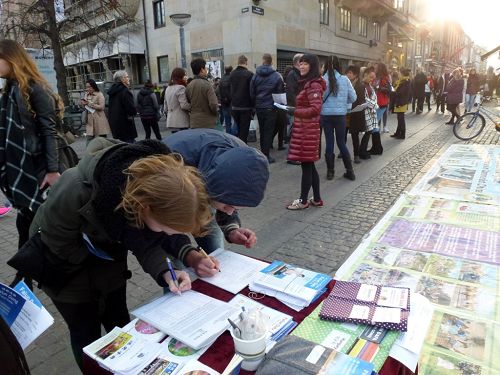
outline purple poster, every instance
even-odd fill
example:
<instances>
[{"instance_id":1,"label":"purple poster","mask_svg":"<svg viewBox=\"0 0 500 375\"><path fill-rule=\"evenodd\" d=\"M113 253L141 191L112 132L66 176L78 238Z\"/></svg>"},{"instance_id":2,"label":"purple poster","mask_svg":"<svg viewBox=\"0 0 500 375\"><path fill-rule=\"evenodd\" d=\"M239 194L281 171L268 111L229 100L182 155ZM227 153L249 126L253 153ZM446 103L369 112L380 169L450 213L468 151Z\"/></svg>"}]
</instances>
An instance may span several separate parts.
<instances>
[{"instance_id":1,"label":"purple poster","mask_svg":"<svg viewBox=\"0 0 500 375\"><path fill-rule=\"evenodd\" d=\"M382 235L378 241L378 243L411 250L441 254L477 261L496 264L500 264L500 233L480 230L471 228L466 228L449 225L425 222L416 222L399 219L391 223L387 229Z\"/></svg>"}]
</instances>

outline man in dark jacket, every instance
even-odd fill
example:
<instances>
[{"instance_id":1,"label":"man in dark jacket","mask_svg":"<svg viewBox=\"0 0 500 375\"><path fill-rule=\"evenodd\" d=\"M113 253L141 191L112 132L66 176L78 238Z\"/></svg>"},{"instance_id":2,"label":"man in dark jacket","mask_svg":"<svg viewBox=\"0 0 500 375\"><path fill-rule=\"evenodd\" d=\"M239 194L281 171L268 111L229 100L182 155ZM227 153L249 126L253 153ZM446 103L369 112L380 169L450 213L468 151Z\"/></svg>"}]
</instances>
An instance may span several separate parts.
<instances>
[{"instance_id":1,"label":"man in dark jacket","mask_svg":"<svg viewBox=\"0 0 500 375\"><path fill-rule=\"evenodd\" d=\"M133 117L136 113L135 105L132 93L128 90L129 82L129 77L127 72L123 70L119 70L113 74L114 83L108 92L109 97L108 118L113 137L127 143L134 143L137 136L137 132L135 126L135 122Z\"/></svg>"},{"instance_id":2,"label":"man in dark jacket","mask_svg":"<svg viewBox=\"0 0 500 375\"><path fill-rule=\"evenodd\" d=\"M412 111L416 110L415 109L415 101L417 101L417 114L419 114L423 111L423 107L425 95L425 85L427 81L426 75L422 72L420 68L417 68L417 71L413 80L412 84L413 92L413 96Z\"/></svg>"},{"instance_id":3,"label":"man in dark jacket","mask_svg":"<svg viewBox=\"0 0 500 375\"><path fill-rule=\"evenodd\" d=\"M259 123L260 141L261 150L268 159L269 163L276 161L270 155L270 149L272 145L272 141L277 119L277 111L274 107L274 101L272 97L273 93L284 93L284 83L281 76L272 66L272 55L265 53L262 58L263 64L257 68L256 73L252 78L250 86L250 95L255 104L256 111Z\"/></svg>"},{"instance_id":4,"label":"man in dark jacket","mask_svg":"<svg viewBox=\"0 0 500 375\"><path fill-rule=\"evenodd\" d=\"M256 243L256 237L254 232L246 228L241 228L241 223L237 210L244 207L256 207L262 201L269 176L268 163L264 155L254 148L249 147L238 138L216 130L208 129L190 129L170 135L164 141L171 151L181 154L186 164L197 168L200 172L204 179L207 192L212 199L212 205L216 210L215 219L209 227L209 234L204 237L196 238L197 243L208 253L224 247L223 235L229 243L239 244L250 248Z\"/></svg>"},{"instance_id":5,"label":"man in dark jacket","mask_svg":"<svg viewBox=\"0 0 500 375\"><path fill-rule=\"evenodd\" d=\"M151 130L153 130L155 135L158 140L162 139L159 128L158 123L159 118L160 114L160 106L158 102L156 93L153 90L153 85L150 80L147 80L144 86L140 91L137 96L137 109L139 113L146 135L145 139L151 139Z\"/></svg>"},{"instance_id":6,"label":"man in dark jacket","mask_svg":"<svg viewBox=\"0 0 500 375\"><path fill-rule=\"evenodd\" d=\"M221 106L220 109L226 130L229 134L236 135L238 133L237 129L233 129L233 126L231 116L231 91L230 74L234 68L231 66L224 67L225 73L221 79L218 87L219 89L219 93Z\"/></svg>"},{"instance_id":7,"label":"man in dark jacket","mask_svg":"<svg viewBox=\"0 0 500 375\"><path fill-rule=\"evenodd\" d=\"M249 128L252 116L253 104L250 95L250 83L253 75L254 74L247 69L247 64L248 60L246 56L242 55L238 57L238 65L235 70L231 72L230 76L231 96L231 113L238 131L238 136L243 142L247 143L248 140Z\"/></svg>"},{"instance_id":8,"label":"man in dark jacket","mask_svg":"<svg viewBox=\"0 0 500 375\"><path fill-rule=\"evenodd\" d=\"M450 76L450 74L447 68L444 68L441 75L440 76L437 81L436 90L436 105L437 103L436 112L440 110L442 114L444 114L446 98L446 94L445 90L448 84Z\"/></svg>"}]
</instances>

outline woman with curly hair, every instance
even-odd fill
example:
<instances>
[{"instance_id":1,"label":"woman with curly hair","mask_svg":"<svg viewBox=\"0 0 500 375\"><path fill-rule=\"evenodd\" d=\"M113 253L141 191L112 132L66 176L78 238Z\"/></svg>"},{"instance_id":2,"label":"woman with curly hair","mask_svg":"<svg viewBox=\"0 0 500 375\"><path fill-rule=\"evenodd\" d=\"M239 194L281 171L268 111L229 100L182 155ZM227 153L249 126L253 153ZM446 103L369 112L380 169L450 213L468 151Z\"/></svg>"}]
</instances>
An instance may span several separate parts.
<instances>
[{"instance_id":1,"label":"woman with curly hair","mask_svg":"<svg viewBox=\"0 0 500 375\"><path fill-rule=\"evenodd\" d=\"M43 203L45 190L52 186L59 178L61 170L58 160L56 133L56 99L46 80L39 71L35 63L22 46L15 41L4 39L0 41L0 78L7 79L0 102L0 185L7 198L18 211L16 222L19 238L19 248L27 241L30 224L37 209ZM17 283L24 275L17 274L13 284ZM30 281L26 280L29 286Z\"/></svg>"}]
</instances>

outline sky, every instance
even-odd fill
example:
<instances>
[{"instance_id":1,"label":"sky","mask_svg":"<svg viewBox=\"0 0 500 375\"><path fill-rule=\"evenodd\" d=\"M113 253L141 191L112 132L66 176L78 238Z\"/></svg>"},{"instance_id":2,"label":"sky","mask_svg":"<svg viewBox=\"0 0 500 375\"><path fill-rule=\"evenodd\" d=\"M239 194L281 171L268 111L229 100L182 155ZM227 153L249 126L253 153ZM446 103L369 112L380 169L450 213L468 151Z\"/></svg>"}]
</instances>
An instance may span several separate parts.
<instances>
[{"instance_id":1,"label":"sky","mask_svg":"<svg viewBox=\"0 0 500 375\"><path fill-rule=\"evenodd\" d=\"M465 33L477 44L489 50L490 50L500 45L500 34L499 30L500 12L500 0L427 0L430 13L429 17L432 19L443 19L447 18L455 20L459 22L463 28ZM488 59L488 65L500 67L500 62L498 52Z\"/></svg>"}]
</instances>

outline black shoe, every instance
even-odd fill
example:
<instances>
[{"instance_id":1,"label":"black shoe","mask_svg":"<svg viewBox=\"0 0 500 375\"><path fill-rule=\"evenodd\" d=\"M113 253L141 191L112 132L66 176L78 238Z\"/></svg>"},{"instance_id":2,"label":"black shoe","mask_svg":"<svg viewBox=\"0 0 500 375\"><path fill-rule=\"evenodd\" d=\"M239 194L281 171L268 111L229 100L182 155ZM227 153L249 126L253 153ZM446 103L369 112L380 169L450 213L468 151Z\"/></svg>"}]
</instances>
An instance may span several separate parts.
<instances>
[{"instance_id":1,"label":"black shoe","mask_svg":"<svg viewBox=\"0 0 500 375\"><path fill-rule=\"evenodd\" d=\"M368 151L370 154L371 155L381 155L383 154L383 150L375 150L371 149Z\"/></svg>"},{"instance_id":2,"label":"black shoe","mask_svg":"<svg viewBox=\"0 0 500 375\"><path fill-rule=\"evenodd\" d=\"M284 150L286 150L286 147L282 146L279 146L278 149L279 151Z\"/></svg>"},{"instance_id":3,"label":"black shoe","mask_svg":"<svg viewBox=\"0 0 500 375\"><path fill-rule=\"evenodd\" d=\"M292 160L287 160L287 164L296 165L301 165L301 162Z\"/></svg>"},{"instance_id":4,"label":"black shoe","mask_svg":"<svg viewBox=\"0 0 500 375\"><path fill-rule=\"evenodd\" d=\"M398 135L394 138L404 140L405 138L406 137L402 135Z\"/></svg>"},{"instance_id":5,"label":"black shoe","mask_svg":"<svg viewBox=\"0 0 500 375\"><path fill-rule=\"evenodd\" d=\"M371 159L371 155L369 154L362 154L364 155L360 155L359 157L364 160Z\"/></svg>"},{"instance_id":6,"label":"black shoe","mask_svg":"<svg viewBox=\"0 0 500 375\"><path fill-rule=\"evenodd\" d=\"M454 122L449 121L449 122L444 123L447 125L454 125Z\"/></svg>"},{"instance_id":7,"label":"black shoe","mask_svg":"<svg viewBox=\"0 0 500 375\"><path fill-rule=\"evenodd\" d=\"M393 133L395 134L390 135L390 137L396 138L400 135L397 133Z\"/></svg>"},{"instance_id":8,"label":"black shoe","mask_svg":"<svg viewBox=\"0 0 500 375\"><path fill-rule=\"evenodd\" d=\"M269 156L266 158L268 159L268 163L271 164L275 162L275 159L273 157Z\"/></svg>"}]
</instances>

